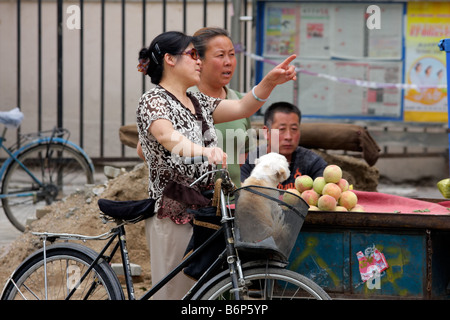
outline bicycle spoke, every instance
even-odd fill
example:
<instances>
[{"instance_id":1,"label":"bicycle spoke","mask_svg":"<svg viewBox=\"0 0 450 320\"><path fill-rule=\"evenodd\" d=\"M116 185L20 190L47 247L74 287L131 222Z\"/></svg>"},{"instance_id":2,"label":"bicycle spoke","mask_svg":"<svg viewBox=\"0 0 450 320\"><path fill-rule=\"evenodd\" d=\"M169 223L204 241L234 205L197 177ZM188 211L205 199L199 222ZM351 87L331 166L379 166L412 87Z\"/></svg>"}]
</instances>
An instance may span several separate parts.
<instances>
[{"instance_id":1,"label":"bicycle spoke","mask_svg":"<svg viewBox=\"0 0 450 320\"><path fill-rule=\"evenodd\" d=\"M70 256L51 256L46 259L47 262L44 267L44 260L40 260L38 263L32 264L30 266L19 280L11 280L10 299L37 300L62 300L66 299L71 295L70 300L102 300L111 298L110 293L104 284L104 278L101 278L98 272L93 269L89 271L88 265L81 259ZM44 284L47 278L47 285ZM117 280L107 280L111 282ZM103 263L107 266L107 262ZM116 285L120 288L120 284Z\"/></svg>"},{"instance_id":2,"label":"bicycle spoke","mask_svg":"<svg viewBox=\"0 0 450 320\"><path fill-rule=\"evenodd\" d=\"M329 299L329 296L316 284L309 279L296 273L285 269L278 268L260 269L256 268L244 271L244 276L248 284L246 289L244 288L241 297L245 300L269 300L278 299L282 300L305 299ZM224 299L228 300L233 299L233 289L229 277L225 276L223 280L219 280L214 284L205 292L200 292L196 298L207 299Z\"/></svg>"}]
</instances>

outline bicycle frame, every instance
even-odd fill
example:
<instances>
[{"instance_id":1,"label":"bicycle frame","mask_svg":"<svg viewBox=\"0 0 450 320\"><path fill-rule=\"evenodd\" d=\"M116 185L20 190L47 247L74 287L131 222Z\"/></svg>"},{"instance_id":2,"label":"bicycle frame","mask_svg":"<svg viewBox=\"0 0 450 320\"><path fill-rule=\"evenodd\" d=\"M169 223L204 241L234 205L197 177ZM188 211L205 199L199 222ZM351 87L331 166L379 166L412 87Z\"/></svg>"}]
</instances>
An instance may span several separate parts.
<instances>
[{"instance_id":1,"label":"bicycle frame","mask_svg":"<svg viewBox=\"0 0 450 320\"><path fill-rule=\"evenodd\" d=\"M217 275L217 271L221 265L228 263L231 277L236 298L239 299L239 284L242 284L243 275L233 242L226 240L233 237L232 232L232 222L234 218L230 216L227 209L225 196L222 190L220 190L220 201L222 216L222 227L216 231L199 247L185 259L167 275L144 294L139 300L146 300L151 297L167 283L179 273L196 257L200 254L219 236L224 235L226 243L226 248L217 258L194 285L186 294L182 300L188 300L208 281L214 276ZM66 298L67 301L74 293L78 286L85 278L100 259L110 262L119 248L120 249L128 297L131 301L136 299L133 284L131 273L131 269L128 251L126 247L126 235L124 225L123 224L114 228L109 232L98 236L92 237L72 234L44 233L32 233L42 237L44 244L44 265L46 265L45 259L45 245L47 240L53 241L57 239L70 240L104 240L110 238L108 242L98 254L96 258L91 264L71 291ZM113 244L117 237L119 239L112 249L108 257L104 255Z\"/></svg>"}]
</instances>

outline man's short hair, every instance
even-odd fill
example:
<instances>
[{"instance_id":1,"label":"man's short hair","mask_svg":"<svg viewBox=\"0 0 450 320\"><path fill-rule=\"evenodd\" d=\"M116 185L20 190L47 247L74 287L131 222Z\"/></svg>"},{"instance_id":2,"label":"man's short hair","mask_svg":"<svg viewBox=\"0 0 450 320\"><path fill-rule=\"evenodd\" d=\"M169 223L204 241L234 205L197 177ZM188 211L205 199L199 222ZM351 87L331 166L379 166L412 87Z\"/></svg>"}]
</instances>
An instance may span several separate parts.
<instances>
[{"instance_id":1,"label":"man's short hair","mask_svg":"<svg viewBox=\"0 0 450 320\"><path fill-rule=\"evenodd\" d=\"M280 112L288 114L293 113L297 114L299 119L299 124L301 121L301 112L299 108L293 104L288 102L276 102L272 104L266 109L264 116L264 123L267 127L271 127L272 123L273 123L274 115L276 112Z\"/></svg>"}]
</instances>

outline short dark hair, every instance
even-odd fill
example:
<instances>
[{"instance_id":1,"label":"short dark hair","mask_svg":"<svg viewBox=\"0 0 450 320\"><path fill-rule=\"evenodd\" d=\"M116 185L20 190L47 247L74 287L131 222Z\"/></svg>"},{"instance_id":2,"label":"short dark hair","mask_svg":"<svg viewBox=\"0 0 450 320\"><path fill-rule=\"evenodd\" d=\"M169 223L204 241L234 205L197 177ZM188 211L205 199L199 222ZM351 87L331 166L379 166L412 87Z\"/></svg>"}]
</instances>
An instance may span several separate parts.
<instances>
[{"instance_id":1,"label":"short dark hair","mask_svg":"<svg viewBox=\"0 0 450 320\"><path fill-rule=\"evenodd\" d=\"M266 110L264 114L264 123L267 127L271 127L272 123L273 123L274 115L276 112L280 112L288 114L293 113L297 114L299 119L299 124L301 121L301 112L299 108L293 104L288 102L276 102L272 104L266 109Z\"/></svg>"},{"instance_id":2,"label":"short dark hair","mask_svg":"<svg viewBox=\"0 0 450 320\"><path fill-rule=\"evenodd\" d=\"M163 75L164 55L167 53L174 55L181 54L193 41L193 37L187 35L181 32L175 31L168 31L170 32L165 32L159 35L153 40L148 48L142 48L139 53L139 59L148 59L149 62L146 74L151 78L151 82L158 85Z\"/></svg>"},{"instance_id":3,"label":"short dark hair","mask_svg":"<svg viewBox=\"0 0 450 320\"><path fill-rule=\"evenodd\" d=\"M212 39L218 36L223 36L228 37L231 41L228 31L222 28L216 27L205 27L198 30L194 33L193 39L193 43L198 52L201 59L203 59L207 50L208 42Z\"/></svg>"}]
</instances>

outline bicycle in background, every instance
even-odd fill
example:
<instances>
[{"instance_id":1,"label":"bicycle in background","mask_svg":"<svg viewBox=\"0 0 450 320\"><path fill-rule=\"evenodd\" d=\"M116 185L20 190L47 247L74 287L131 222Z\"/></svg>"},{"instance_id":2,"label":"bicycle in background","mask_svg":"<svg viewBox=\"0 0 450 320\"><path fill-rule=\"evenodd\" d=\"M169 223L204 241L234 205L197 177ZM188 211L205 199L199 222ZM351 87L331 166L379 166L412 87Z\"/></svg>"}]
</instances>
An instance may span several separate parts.
<instances>
[{"instance_id":1,"label":"bicycle in background","mask_svg":"<svg viewBox=\"0 0 450 320\"><path fill-rule=\"evenodd\" d=\"M19 230L23 232L29 219L35 219L37 210L78 190L84 188L85 185L94 183L94 165L89 157L82 148L68 140L70 135L69 130L58 128L48 131L21 135L16 143L9 147L5 146L5 136L8 128L17 128L22 124L23 114L19 108L4 112L0 112L0 123L4 125L3 133L0 139L0 148L6 152L7 156L0 169L1 188L0 197L5 214L11 223Z\"/></svg>"}]
</instances>

